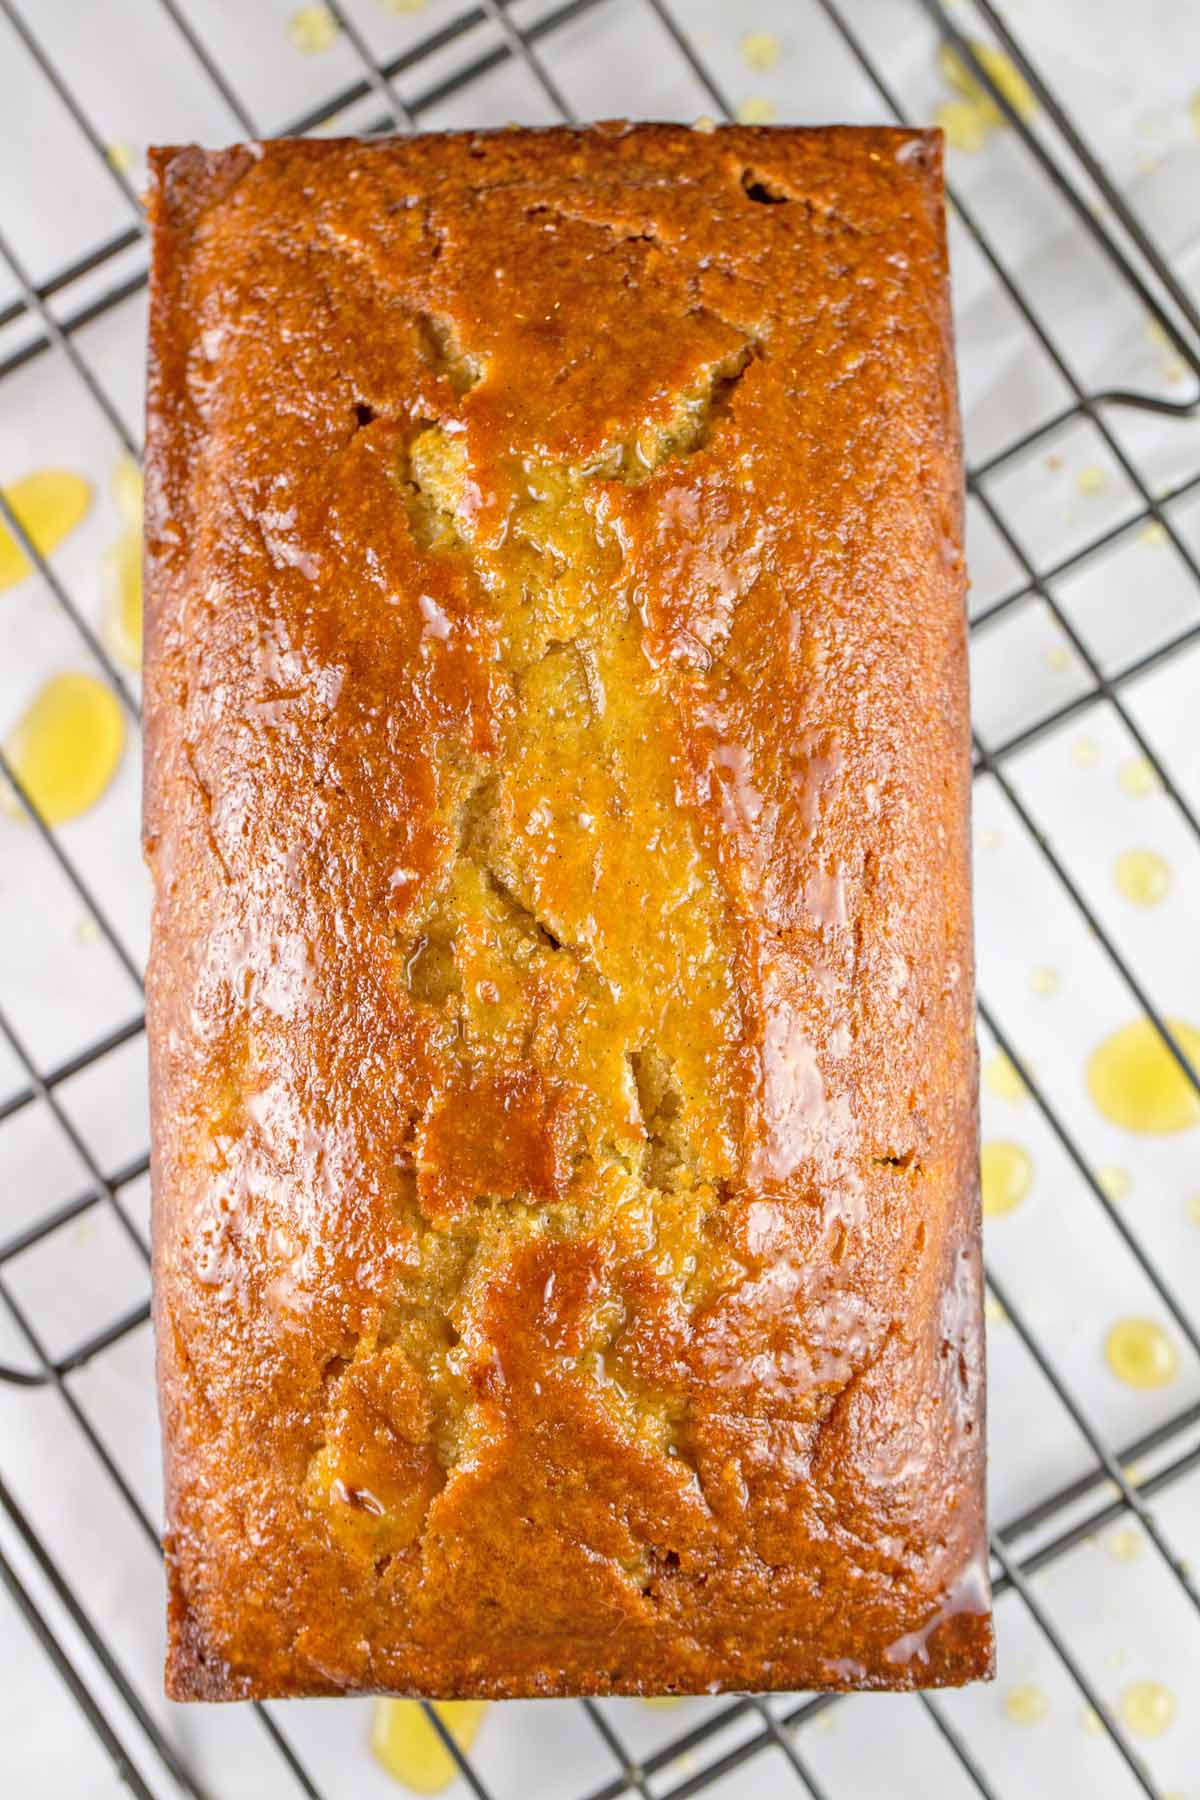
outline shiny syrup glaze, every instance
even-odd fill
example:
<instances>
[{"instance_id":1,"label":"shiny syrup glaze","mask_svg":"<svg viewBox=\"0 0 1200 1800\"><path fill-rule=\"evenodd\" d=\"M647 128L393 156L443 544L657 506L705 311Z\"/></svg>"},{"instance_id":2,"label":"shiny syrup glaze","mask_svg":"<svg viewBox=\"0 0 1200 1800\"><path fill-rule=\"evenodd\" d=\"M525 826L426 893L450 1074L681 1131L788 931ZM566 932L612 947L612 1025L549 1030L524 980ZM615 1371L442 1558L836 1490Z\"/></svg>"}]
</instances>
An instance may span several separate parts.
<instances>
[{"instance_id":1,"label":"shiny syrup glaze","mask_svg":"<svg viewBox=\"0 0 1200 1800\"><path fill-rule=\"evenodd\" d=\"M982 1396L966 819L968 789L958 465L936 138L898 133L600 128L374 144L307 143L156 155L148 478L146 849L157 893L150 979L158 1331L168 1476L169 1690L179 1698L381 1689L473 1695L950 1683L991 1669L982 1515Z\"/></svg>"}]
</instances>

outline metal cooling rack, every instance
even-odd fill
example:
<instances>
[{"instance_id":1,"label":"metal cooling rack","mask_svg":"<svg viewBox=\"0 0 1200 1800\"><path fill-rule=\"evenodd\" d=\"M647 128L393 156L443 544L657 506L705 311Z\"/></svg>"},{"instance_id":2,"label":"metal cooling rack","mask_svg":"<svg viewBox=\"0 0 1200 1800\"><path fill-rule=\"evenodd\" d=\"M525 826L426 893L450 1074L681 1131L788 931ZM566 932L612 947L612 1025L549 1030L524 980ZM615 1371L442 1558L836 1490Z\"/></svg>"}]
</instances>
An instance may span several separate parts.
<instances>
[{"instance_id":1,"label":"metal cooling rack","mask_svg":"<svg viewBox=\"0 0 1200 1800\"><path fill-rule=\"evenodd\" d=\"M1200 1091L1200 1075L1009 772L1013 755L1101 700L1123 724L1189 832L1200 842L1200 820L1126 702L1130 683L1200 640L1200 622L1107 672L1055 594L1057 578L1100 559L1140 524L1160 527L1200 592L1200 565L1170 509L1200 485L1200 473L1156 493L1112 423L1118 410L1194 418L1198 403L1123 388L1090 390L1079 383L1062 342L1067 325L1026 294L974 210L954 193L951 204L961 226L1069 395L1068 403L970 468L967 491L1020 571L1016 583L976 612L971 629L977 640L1024 602L1040 600L1087 674L1086 689L994 744L975 736L975 771L994 782L1139 1011L1150 1019L1190 1083ZM1200 1594L1151 1505L1200 1467L1200 1403L1187 1404L1132 1442L1109 1443L1004 1283L988 1280L1024 1347L1091 1451L1091 1466L991 1532L994 1586L1001 1605L1024 1608L1122 1761L1136 1791L1156 1793L1144 1764L1035 1590L1033 1578L1115 1519L1136 1518L1200 1623ZM155 1548L157 1530L71 1381L148 1321L148 1305L136 1305L64 1354L51 1355L39 1322L8 1279L15 1258L94 1209L106 1210L146 1262L146 1237L122 1199L147 1171L146 1155L107 1169L59 1097L64 1084L142 1034L140 970L88 880L41 818L1 753L0 774L129 979L129 1017L52 1068L41 1068L0 1003L0 1038L22 1073L20 1086L0 1102L0 1126L41 1102L85 1165L90 1186L0 1242L0 1304L29 1358L27 1366L0 1365L0 1383L53 1390L93 1457L96 1482L109 1484ZM1200 316L1187 290L996 7L980 0L975 11L992 39L1012 58L1040 103L1032 123L1015 110L939 0L911 0L911 6L968 65L1107 266L1108 277L1154 321L1186 370L1189 391L1200 387ZM137 1796L207 1793L119 1654L0 1471L0 1505L20 1556L0 1552L0 1575L10 1597L128 1788ZM470 89L511 60L524 67L554 116L575 118L555 69L557 40L582 15L611 9L613 0L569 0L531 17L512 0L478 0L386 62L376 59L351 15L328 2L360 71L358 78L276 129L279 135L307 134L362 103L379 110L360 130L410 131L450 96ZM36 283L0 228L0 256L18 296L0 310L0 332L20 339L0 357L0 383L46 354L66 359L119 442L134 455L139 449L81 341L87 327L138 295L145 284L142 213L131 181L114 165L65 68L42 47L36 6L0 0L0 14L61 102L65 125L88 143L128 205L130 223ZM578 1702L611 1759L611 1775L580 1800L686 1800L770 1748L812 1800L834 1795L811 1769L804 1728L840 1701L821 1695L782 1705L747 1696L717 1705L701 1722L640 1757L628 1748L601 1706ZM1090 425L1138 498L1134 512L1048 567L1037 567L993 480L1018 468L1075 423ZM1200 1354L1200 1317L1146 1253L1106 1190L1094 1154L1066 1120L983 994L978 1008L985 1026L1024 1080L1033 1104L1186 1343ZM196 67L248 138L265 134L239 96L239 69L220 61L183 0L156 0ZM139 704L51 562L37 551L0 493L0 514L135 722ZM888 69L876 61L854 0L809 0L796 11L819 13L890 113L904 118ZM641 0L719 118L734 116L728 92L683 19L688 5ZM980 1755L938 1696L915 1696L972 1793L998 1793ZM282 1711L255 1709L277 1755L281 1791L332 1796L305 1762ZM475 1800L494 1800L478 1761L462 1754L434 1713L429 1714ZM744 1727L730 1748L729 1726Z\"/></svg>"}]
</instances>

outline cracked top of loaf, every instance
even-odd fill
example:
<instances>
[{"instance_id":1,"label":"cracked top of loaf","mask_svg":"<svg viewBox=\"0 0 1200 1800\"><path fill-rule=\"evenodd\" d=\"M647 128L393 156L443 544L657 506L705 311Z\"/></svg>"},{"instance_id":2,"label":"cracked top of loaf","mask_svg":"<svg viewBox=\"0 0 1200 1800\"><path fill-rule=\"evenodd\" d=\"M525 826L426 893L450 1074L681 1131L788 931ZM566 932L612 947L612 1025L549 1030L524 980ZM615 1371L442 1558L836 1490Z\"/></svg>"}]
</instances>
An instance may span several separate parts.
<instances>
[{"instance_id":1,"label":"cracked top of loaf","mask_svg":"<svg viewBox=\"0 0 1200 1800\"><path fill-rule=\"evenodd\" d=\"M148 493L146 850L156 889L150 981L157 1332L166 1452L171 1694L206 1699L381 1689L446 1697L954 1683L990 1670L983 1469L960 463L947 307L939 138L926 133L615 126L372 142L291 142L154 154Z\"/></svg>"}]
</instances>

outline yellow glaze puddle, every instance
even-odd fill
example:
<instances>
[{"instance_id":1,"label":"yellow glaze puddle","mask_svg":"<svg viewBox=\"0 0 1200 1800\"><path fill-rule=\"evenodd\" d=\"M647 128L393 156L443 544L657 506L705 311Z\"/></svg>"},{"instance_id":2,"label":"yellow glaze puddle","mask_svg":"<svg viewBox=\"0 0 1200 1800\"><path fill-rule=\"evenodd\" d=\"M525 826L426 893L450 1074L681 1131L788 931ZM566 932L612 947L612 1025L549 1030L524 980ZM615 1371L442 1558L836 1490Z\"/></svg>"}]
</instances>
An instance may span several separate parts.
<instances>
[{"instance_id":1,"label":"yellow glaze puddle","mask_svg":"<svg viewBox=\"0 0 1200 1800\"><path fill-rule=\"evenodd\" d=\"M127 454L120 457L113 474L111 488L113 498L124 524L141 531L144 499L144 488L142 474L135 460Z\"/></svg>"},{"instance_id":2,"label":"yellow glaze puddle","mask_svg":"<svg viewBox=\"0 0 1200 1800\"><path fill-rule=\"evenodd\" d=\"M140 532L131 530L125 533L106 553L102 567L103 615L103 635L105 644L114 659L134 671L142 666L142 545Z\"/></svg>"},{"instance_id":3,"label":"yellow glaze puddle","mask_svg":"<svg viewBox=\"0 0 1200 1800\"><path fill-rule=\"evenodd\" d=\"M938 51L938 66L946 82L961 98L944 103L935 111L935 121L944 131L950 144L960 150L975 151L982 147L991 131L1007 123L1004 113L964 59L953 46L944 43ZM1028 119L1038 111L1036 99L1024 78L1008 56L998 48L979 41L972 41L971 49L997 88L1021 118Z\"/></svg>"},{"instance_id":4,"label":"yellow glaze puddle","mask_svg":"<svg viewBox=\"0 0 1200 1800\"><path fill-rule=\"evenodd\" d=\"M1120 1561L1131 1562L1140 1558L1144 1548L1144 1539L1137 1527L1125 1526L1113 1532L1106 1541L1106 1546L1112 1556Z\"/></svg>"},{"instance_id":5,"label":"yellow glaze puddle","mask_svg":"<svg viewBox=\"0 0 1200 1800\"><path fill-rule=\"evenodd\" d=\"M294 49L306 54L315 54L328 49L336 40L338 33L337 20L324 4L313 4L302 7L292 15L287 24L287 36Z\"/></svg>"},{"instance_id":6,"label":"yellow glaze puddle","mask_svg":"<svg viewBox=\"0 0 1200 1800\"><path fill-rule=\"evenodd\" d=\"M984 1063L982 1073L984 1087L995 1097L1011 1103L1019 1103L1027 1097L1028 1090L1024 1081L1011 1059L1005 1052L997 1050Z\"/></svg>"},{"instance_id":7,"label":"yellow glaze puddle","mask_svg":"<svg viewBox=\"0 0 1200 1800\"><path fill-rule=\"evenodd\" d=\"M1025 79L1010 58L1001 49L978 40L972 40L970 46L975 56L999 91L1022 118L1032 117L1037 112L1037 102ZM952 45L943 43L938 52L938 66L948 84L970 102L991 112L997 122L1003 117L987 89Z\"/></svg>"},{"instance_id":8,"label":"yellow glaze puddle","mask_svg":"<svg viewBox=\"0 0 1200 1800\"><path fill-rule=\"evenodd\" d=\"M1118 1321L1109 1331L1105 1344L1105 1356L1112 1373L1125 1384L1140 1390L1153 1390L1167 1386L1174 1380L1178 1371L1178 1355L1173 1342L1161 1325L1151 1320L1131 1317Z\"/></svg>"},{"instance_id":9,"label":"yellow glaze puddle","mask_svg":"<svg viewBox=\"0 0 1200 1800\"><path fill-rule=\"evenodd\" d=\"M1092 1053L1087 1065L1087 1085L1093 1101L1105 1119L1129 1131L1152 1135L1171 1135L1200 1123L1200 1095L1148 1018L1140 1018L1114 1032ZM1195 1068L1200 1069L1200 1030L1180 1020L1167 1020L1177 1044Z\"/></svg>"},{"instance_id":10,"label":"yellow glaze puddle","mask_svg":"<svg viewBox=\"0 0 1200 1800\"><path fill-rule=\"evenodd\" d=\"M1019 1725L1033 1725L1045 1719L1049 1712L1049 1701L1044 1691L1035 1684L1029 1683L1012 1687L1005 1696L1004 1709L1009 1720Z\"/></svg>"},{"instance_id":11,"label":"yellow glaze puddle","mask_svg":"<svg viewBox=\"0 0 1200 1800\"><path fill-rule=\"evenodd\" d=\"M981 109L967 100L945 102L938 106L934 115L935 122L943 131L947 141L952 148L970 152L978 151L985 143L990 128Z\"/></svg>"},{"instance_id":12,"label":"yellow glaze puddle","mask_svg":"<svg viewBox=\"0 0 1200 1800\"><path fill-rule=\"evenodd\" d=\"M111 492L126 529L106 553L102 567L103 633L105 644L113 658L130 669L139 670L142 662L142 551L143 481L140 469L130 456L121 457L114 472Z\"/></svg>"},{"instance_id":13,"label":"yellow glaze puddle","mask_svg":"<svg viewBox=\"0 0 1200 1800\"><path fill-rule=\"evenodd\" d=\"M1156 852L1144 849L1131 849L1118 856L1114 868L1114 879L1118 892L1133 905L1145 908L1159 904L1168 892L1171 882L1171 869L1166 859Z\"/></svg>"},{"instance_id":14,"label":"yellow glaze puddle","mask_svg":"<svg viewBox=\"0 0 1200 1800\"><path fill-rule=\"evenodd\" d=\"M1127 1169L1116 1165L1106 1165L1097 1170L1097 1180L1104 1194L1112 1201L1117 1202L1126 1198L1132 1187L1132 1178Z\"/></svg>"},{"instance_id":15,"label":"yellow glaze puddle","mask_svg":"<svg viewBox=\"0 0 1200 1800\"><path fill-rule=\"evenodd\" d=\"M377 1702L369 1742L376 1760L395 1780L418 1794L434 1794L449 1786L460 1770L419 1701L402 1699L383 1699ZM489 1703L482 1701L434 1702L432 1708L464 1755L473 1745Z\"/></svg>"},{"instance_id":16,"label":"yellow glaze puddle","mask_svg":"<svg viewBox=\"0 0 1200 1800\"><path fill-rule=\"evenodd\" d=\"M108 787L119 764L125 740L125 722L116 698L105 684L86 674L68 673L54 677L44 685L15 724L4 743L4 753L16 777L47 824L58 824L75 818L93 806ZM9 809L23 818L17 801L9 799Z\"/></svg>"},{"instance_id":17,"label":"yellow glaze puddle","mask_svg":"<svg viewBox=\"0 0 1200 1800\"><path fill-rule=\"evenodd\" d=\"M1022 1145L1006 1140L994 1140L983 1143L980 1154L983 1214L987 1217L1001 1216L1016 1209L1028 1195L1033 1179L1033 1162L1028 1152Z\"/></svg>"},{"instance_id":18,"label":"yellow glaze puddle","mask_svg":"<svg viewBox=\"0 0 1200 1800\"><path fill-rule=\"evenodd\" d=\"M741 40L740 47L743 60L748 67L759 72L765 72L774 68L779 60L782 46L778 38L767 31L748 32Z\"/></svg>"},{"instance_id":19,"label":"yellow glaze puddle","mask_svg":"<svg viewBox=\"0 0 1200 1800\"><path fill-rule=\"evenodd\" d=\"M1122 791L1133 797L1141 797L1154 791L1161 786L1159 777L1152 763L1143 755L1126 761L1118 771L1118 781Z\"/></svg>"},{"instance_id":20,"label":"yellow glaze puddle","mask_svg":"<svg viewBox=\"0 0 1200 1800\"><path fill-rule=\"evenodd\" d=\"M1176 1709L1175 1697L1169 1688L1157 1681L1144 1680L1131 1684L1122 1694L1120 1708L1121 1719L1134 1735L1144 1738L1155 1738L1163 1734L1173 1723Z\"/></svg>"},{"instance_id":21,"label":"yellow glaze puddle","mask_svg":"<svg viewBox=\"0 0 1200 1800\"><path fill-rule=\"evenodd\" d=\"M92 492L89 482L66 470L46 469L29 475L3 487L4 496L20 524L37 550L44 555L50 555L85 516L91 504ZM10 530L0 523L0 590L17 584L30 574L32 566L24 550Z\"/></svg>"},{"instance_id":22,"label":"yellow glaze puddle","mask_svg":"<svg viewBox=\"0 0 1200 1800\"><path fill-rule=\"evenodd\" d=\"M771 99L761 96L750 96L738 106L737 113L738 122L748 125L766 124L774 122L777 117L777 107Z\"/></svg>"}]
</instances>

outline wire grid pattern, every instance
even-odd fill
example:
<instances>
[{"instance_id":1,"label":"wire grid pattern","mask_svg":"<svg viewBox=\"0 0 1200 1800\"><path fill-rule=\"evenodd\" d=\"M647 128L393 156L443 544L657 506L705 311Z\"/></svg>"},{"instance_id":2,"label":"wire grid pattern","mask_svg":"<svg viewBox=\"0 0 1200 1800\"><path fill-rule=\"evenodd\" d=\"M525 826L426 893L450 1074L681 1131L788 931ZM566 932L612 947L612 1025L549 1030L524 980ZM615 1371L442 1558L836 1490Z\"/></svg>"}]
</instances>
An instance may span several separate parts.
<instances>
[{"instance_id":1,"label":"wire grid pattern","mask_svg":"<svg viewBox=\"0 0 1200 1800\"><path fill-rule=\"evenodd\" d=\"M1128 704L1130 684L1200 640L1197 623L1114 667L1105 667L1060 599L1056 582L1111 552L1139 526L1157 525L1200 591L1200 562L1179 526L1173 504L1200 487L1200 473L1156 493L1112 422L1116 408L1186 418L1196 403L1129 389L1088 390L1075 376L1061 331L1024 292L975 212L952 193L953 213L1065 389L1067 403L970 466L967 492L1017 570L1012 586L975 611L971 629L977 641L1031 598L1043 604L1087 674L1082 690L993 742L975 734L975 770L1000 792L1135 1005L1153 1024L1189 1082L1200 1090L1200 1073L1011 773L1013 755L1103 701L1122 723L1187 829L1200 842L1197 813ZM136 1527L157 1548L157 1528L70 1379L146 1325L149 1305L140 1299L67 1348L54 1348L8 1274L17 1259L83 1216L105 1209L142 1264L148 1263L147 1233L131 1198L148 1171L145 1153L108 1167L61 1097L69 1082L142 1037L140 970L120 928L0 754L0 775L118 962L128 985L128 1016L103 1036L44 1068L0 1001L0 1040L20 1079L0 1104L0 1127L40 1102L87 1170L87 1185L0 1240L0 1303L26 1356L0 1365L0 1383L53 1391ZM989 1269L989 1284L1034 1363L1088 1446L1091 1466L991 1532L995 1594L1026 1611L1122 1762L1135 1792L1156 1793L1146 1767L1034 1587L1034 1577L1113 1520L1136 1517L1199 1622L1200 1593L1151 1504L1200 1467L1200 1404L1188 1403L1131 1442L1110 1443L1005 1282ZM17 295L0 313L0 381L48 353L66 359L120 445L137 454L133 433L81 343L87 327L139 293L145 282L142 214L132 182L112 160L70 77L38 39L36 9L0 0L0 13L129 207L129 225L37 281L0 228L0 255ZM138 1796L206 1791L42 1537L35 1521L0 1472L0 1504L24 1559L0 1551L0 1580L127 1787ZM1200 315L1179 281L999 12L984 0L976 12L1038 96L1037 126L1020 116L939 0L911 0L989 91L1046 181L1083 226L1115 283L1134 295L1187 368L1189 388L1200 379ZM555 71L555 39L572 22L612 0L568 0L530 19L508 0L479 0L390 60L377 60L354 17L332 0L328 4L359 69L353 82L277 128L280 135L308 133L362 102L375 109L366 130L410 131L447 95L470 89L510 59L523 65L553 117L576 117ZM686 1800L767 1751L814 1800L832 1791L814 1774L803 1730L840 1701L827 1695L774 1703L748 1696L720 1702L700 1723L642 1755L628 1747L601 1706L579 1702L612 1765L585 1800L616 1800L622 1793ZM1004 478L1080 422L1093 429L1135 496L1133 511L1045 567L1029 552L1021 526L998 497ZM1186 1343L1200 1355L1200 1317L1141 1244L1107 1190L1093 1153L1041 1083L984 993L978 1009L986 1029L1020 1074L1040 1116ZM135 722L139 702L50 560L38 552L0 491L0 515ZM239 69L222 63L181 0L157 0L162 13L246 137L265 131L239 95ZM666 0L641 0L719 118L734 116L725 84ZM897 120L904 110L846 0L808 0ZM915 1696L971 1793L999 1792L942 1698ZM327 1794L294 1741L285 1709L254 1709L293 1791ZM476 1800L494 1800L478 1763L461 1752L433 1710L428 1713ZM461 59L431 84L425 67L461 47ZM481 23L495 27L485 48L477 42Z\"/></svg>"}]
</instances>

